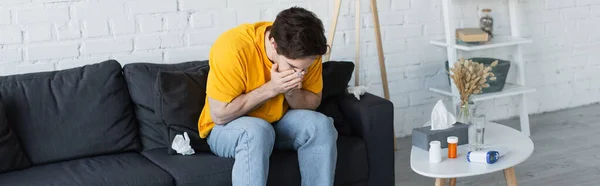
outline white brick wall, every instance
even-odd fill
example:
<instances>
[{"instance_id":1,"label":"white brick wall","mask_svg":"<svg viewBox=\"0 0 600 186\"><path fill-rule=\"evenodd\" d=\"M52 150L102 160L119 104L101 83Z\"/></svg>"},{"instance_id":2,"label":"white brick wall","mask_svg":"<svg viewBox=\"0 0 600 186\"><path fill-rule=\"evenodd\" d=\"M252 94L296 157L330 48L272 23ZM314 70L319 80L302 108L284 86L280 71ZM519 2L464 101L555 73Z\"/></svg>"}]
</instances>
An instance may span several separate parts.
<instances>
[{"instance_id":1,"label":"white brick wall","mask_svg":"<svg viewBox=\"0 0 600 186\"><path fill-rule=\"evenodd\" d=\"M21 57L22 57L21 50L18 48L2 48L4 49L0 49L0 65L1 63L12 62L17 62L22 60Z\"/></svg>"},{"instance_id":2,"label":"white brick wall","mask_svg":"<svg viewBox=\"0 0 600 186\"><path fill-rule=\"evenodd\" d=\"M147 15L142 15L138 16L139 25L141 33L147 33L158 32L163 30L163 20L162 16L155 14L149 14Z\"/></svg>"},{"instance_id":3,"label":"white brick wall","mask_svg":"<svg viewBox=\"0 0 600 186\"><path fill-rule=\"evenodd\" d=\"M35 5L27 6L24 8L15 8L13 16L17 24L45 23L50 23L65 22L69 20L69 7L49 7L42 4L40 5Z\"/></svg>"},{"instance_id":4,"label":"white brick wall","mask_svg":"<svg viewBox=\"0 0 600 186\"><path fill-rule=\"evenodd\" d=\"M21 43L23 39L21 28L18 27L18 25L10 25L8 26L0 26L0 44L10 44Z\"/></svg>"},{"instance_id":5,"label":"white brick wall","mask_svg":"<svg viewBox=\"0 0 600 186\"><path fill-rule=\"evenodd\" d=\"M27 52L26 53L27 59L31 61L43 60L52 59L57 59L75 57L79 56L79 43L53 43L51 44L47 44L34 46L30 46L26 48Z\"/></svg>"},{"instance_id":6,"label":"white brick wall","mask_svg":"<svg viewBox=\"0 0 600 186\"><path fill-rule=\"evenodd\" d=\"M24 28L25 38L25 42L33 43L34 42L48 41L53 39L52 38L51 25L49 24L31 24Z\"/></svg>"},{"instance_id":7,"label":"white brick wall","mask_svg":"<svg viewBox=\"0 0 600 186\"><path fill-rule=\"evenodd\" d=\"M108 22L106 20L102 19L97 19L99 20L87 20L83 21L83 26L82 31L84 39L85 38L92 38L99 37L108 36L109 34Z\"/></svg>"},{"instance_id":8,"label":"white brick wall","mask_svg":"<svg viewBox=\"0 0 600 186\"><path fill-rule=\"evenodd\" d=\"M78 20L100 19L113 18L123 18L127 16L125 7L122 2L109 2L111 1L106 2L100 1L102 2L95 2L91 1L93 2L88 2L84 3L84 2L75 3L71 5L73 19Z\"/></svg>"},{"instance_id":9,"label":"white brick wall","mask_svg":"<svg viewBox=\"0 0 600 186\"><path fill-rule=\"evenodd\" d=\"M129 38L118 38L116 39L109 38L105 39L98 39L88 40L83 42L83 48L84 54L88 55L101 54L108 54L120 52L129 52L133 51L133 40Z\"/></svg>"},{"instance_id":10,"label":"white brick wall","mask_svg":"<svg viewBox=\"0 0 600 186\"><path fill-rule=\"evenodd\" d=\"M157 13L172 12L177 11L178 7L177 6L177 0L134 0L136 1L131 0L133 1L128 1L126 4L128 9L129 9L132 14L142 14Z\"/></svg>"},{"instance_id":11,"label":"white brick wall","mask_svg":"<svg viewBox=\"0 0 600 186\"><path fill-rule=\"evenodd\" d=\"M115 59L124 64L135 62L176 63L186 61L207 59L210 46L221 32L238 24L255 21L272 20L280 10L296 5L311 9L322 19L328 30L331 20L333 1L315 0L83 0L0 0L0 75L6 75L63 69ZM537 88L537 92L529 95L529 109L532 114L600 102L600 84L600 38L600 0L521 0L521 33L533 39L534 43L524 47L528 83ZM422 126L428 119L432 107L439 98L450 104L448 99L427 91L427 87L448 85L448 81L443 69L443 64L446 59L445 49L429 45L429 40L443 38L443 18L441 12L441 1L407 0L378 0L385 56L391 99L394 103L396 135L400 137L410 134L412 128ZM369 87L372 94L383 95L372 20L368 0L362 0L361 82ZM508 12L505 1L455 0L455 21L458 26L475 26L477 10L483 8L492 8L497 25L497 33L509 34ZM332 56L332 60L354 60L354 10L354 0L343 0ZM490 119L510 118L518 114L519 99L515 97L492 100L481 103L481 109L487 113ZM484 52L465 53L466 57L482 56L508 58L511 50L498 49Z\"/></svg>"},{"instance_id":12,"label":"white brick wall","mask_svg":"<svg viewBox=\"0 0 600 186\"><path fill-rule=\"evenodd\" d=\"M9 24L11 23L11 15L9 10L5 9L0 7L0 25Z\"/></svg>"}]
</instances>

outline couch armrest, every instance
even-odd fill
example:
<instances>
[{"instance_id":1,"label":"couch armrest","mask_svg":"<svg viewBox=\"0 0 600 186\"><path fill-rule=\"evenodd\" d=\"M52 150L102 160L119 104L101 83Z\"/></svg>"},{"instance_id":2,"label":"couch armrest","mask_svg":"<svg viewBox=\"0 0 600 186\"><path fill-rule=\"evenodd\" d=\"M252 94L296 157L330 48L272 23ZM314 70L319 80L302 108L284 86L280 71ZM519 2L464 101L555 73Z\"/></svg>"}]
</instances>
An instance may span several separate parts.
<instances>
[{"instance_id":1,"label":"couch armrest","mask_svg":"<svg viewBox=\"0 0 600 186\"><path fill-rule=\"evenodd\" d=\"M369 176L368 185L373 186L391 186L395 184L394 164L394 132L393 128L394 122L394 108L392 102L383 98L365 92L359 101L352 95L348 94L341 99L339 103L341 112L348 121L354 133L365 140L367 148L369 170Z\"/></svg>"}]
</instances>

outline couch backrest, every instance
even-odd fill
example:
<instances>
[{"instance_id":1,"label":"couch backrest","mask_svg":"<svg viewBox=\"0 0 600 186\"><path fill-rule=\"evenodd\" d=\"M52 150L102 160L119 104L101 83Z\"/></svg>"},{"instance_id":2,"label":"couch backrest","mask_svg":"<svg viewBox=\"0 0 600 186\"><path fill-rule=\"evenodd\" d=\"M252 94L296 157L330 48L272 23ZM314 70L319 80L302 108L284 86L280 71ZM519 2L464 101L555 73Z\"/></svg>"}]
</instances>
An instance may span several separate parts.
<instances>
[{"instance_id":1,"label":"couch backrest","mask_svg":"<svg viewBox=\"0 0 600 186\"><path fill-rule=\"evenodd\" d=\"M158 93L156 87L156 81L159 71L183 71L193 67L204 66L208 66L208 61L191 61L189 62L185 62L173 64L136 63L131 63L124 66L123 69L126 81L130 91L131 98L134 104L136 119L139 125L140 131L140 137L144 150L160 148L170 147L167 129L167 125L161 120L155 112Z\"/></svg>"},{"instance_id":2,"label":"couch backrest","mask_svg":"<svg viewBox=\"0 0 600 186\"><path fill-rule=\"evenodd\" d=\"M138 136L138 129L135 123L133 109L124 77L122 73L121 66L117 61L111 60L95 64L61 71L26 74L0 77L0 91L7 115L8 122L17 135L28 156L33 164L42 164L83 157L127 151L137 150L141 147Z\"/></svg>"}]
</instances>

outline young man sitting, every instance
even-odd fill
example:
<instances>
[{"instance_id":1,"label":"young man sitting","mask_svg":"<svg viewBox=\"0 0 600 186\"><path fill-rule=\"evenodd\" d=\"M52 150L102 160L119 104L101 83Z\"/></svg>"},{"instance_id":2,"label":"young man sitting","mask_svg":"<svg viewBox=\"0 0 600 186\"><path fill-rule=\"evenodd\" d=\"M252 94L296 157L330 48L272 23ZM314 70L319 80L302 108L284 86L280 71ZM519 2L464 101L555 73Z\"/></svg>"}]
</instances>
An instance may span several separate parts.
<instances>
[{"instance_id":1,"label":"young man sitting","mask_svg":"<svg viewBox=\"0 0 600 186\"><path fill-rule=\"evenodd\" d=\"M241 25L225 32L214 43L210 51L209 63L210 67L207 84L207 100L198 122L201 138L206 138L213 153L222 157L235 158L232 175L233 186L252 185L266 186L269 169L269 157L274 149L297 150L303 186L317 186L333 185L337 156L336 142L338 134L333 125L333 119L315 111L320 104L323 86L322 73L322 56L328 50L322 22L311 12L302 8L292 7L279 13L274 22L262 22Z\"/></svg>"}]
</instances>

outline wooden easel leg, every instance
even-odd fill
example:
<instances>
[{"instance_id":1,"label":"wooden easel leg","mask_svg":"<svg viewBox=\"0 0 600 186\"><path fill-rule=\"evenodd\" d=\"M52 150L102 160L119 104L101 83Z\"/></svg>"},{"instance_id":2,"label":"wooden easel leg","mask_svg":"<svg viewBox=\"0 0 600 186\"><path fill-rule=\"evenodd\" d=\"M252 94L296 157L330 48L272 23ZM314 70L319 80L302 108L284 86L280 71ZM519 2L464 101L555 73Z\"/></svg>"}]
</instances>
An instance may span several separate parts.
<instances>
[{"instance_id":1,"label":"wooden easel leg","mask_svg":"<svg viewBox=\"0 0 600 186\"><path fill-rule=\"evenodd\" d=\"M337 24L338 19L341 6L341 0L335 0L335 5L333 17L332 16L333 20L331 27L330 25L329 33L329 37L328 46L330 47L328 53L326 54L324 59L323 62L329 61L330 59L330 55L333 48L333 43L335 35Z\"/></svg>"},{"instance_id":2,"label":"wooden easel leg","mask_svg":"<svg viewBox=\"0 0 600 186\"><path fill-rule=\"evenodd\" d=\"M376 0L370 0L371 4L371 10L373 14L373 18L375 30L377 48L378 52L379 63L385 99L390 100L389 90L388 85L386 68L385 63L381 36L381 32L379 20L377 7ZM356 86L359 86L360 80L360 67L359 63L360 59L360 0L356 0L356 21L355 25L356 33L356 53L355 76L355 82ZM331 51L333 50L333 45L337 24L339 18L339 14L341 6L341 0L335 0L335 5L333 16L333 20L329 30L329 40L328 42L329 50L322 61L325 62L330 60ZM394 133L394 150L397 150L396 143L396 137Z\"/></svg>"},{"instance_id":3,"label":"wooden easel leg","mask_svg":"<svg viewBox=\"0 0 600 186\"><path fill-rule=\"evenodd\" d=\"M355 5L356 9L355 16L355 54L355 71L354 69L355 77L355 86L360 86L360 55L361 57L360 49L361 45L360 44L360 32L361 28L360 21L360 9L361 1L359 0L355 0L356 4Z\"/></svg>"},{"instance_id":4,"label":"wooden easel leg","mask_svg":"<svg viewBox=\"0 0 600 186\"><path fill-rule=\"evenodd\" d=\"M373 20L375 31L376 42L378 54L379 63L382 82L383 87L384 91L384 96L387 100L391 100L390 99L387 76L386 67L384 59L384 55L381 36L381 32L378 14L378 12L376 0L370 0L371 4L371 10L373 14ZM397 150L395 132L394 134L394 150Z\"/></svg>"},{"instance_id":5,"label":"wooden easel leg","mask_svg":"<svg viewBox=\"0 0 600 186\"><path fill-rule=\"evenodd\" d=\"M384 95L386 99L390 100L389 91L387 78L386 65L385 67L383 48L382 43L380 26L376 0L371 0L371 8L373 15L373 19L375 31L377 48L378 51L379 63L381 73L381 77L384 91Z\"/></svg>"}]
</instances>

